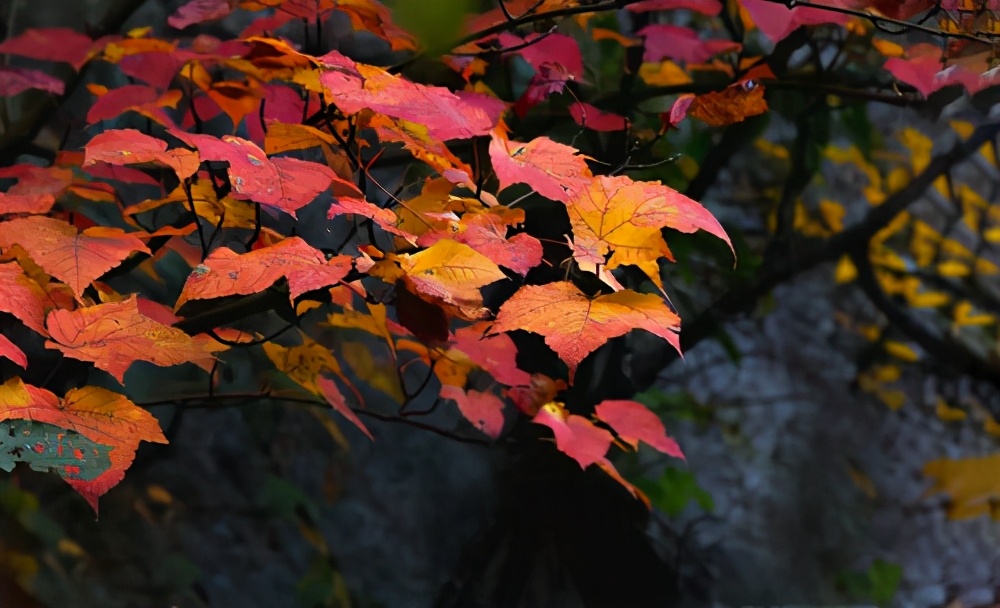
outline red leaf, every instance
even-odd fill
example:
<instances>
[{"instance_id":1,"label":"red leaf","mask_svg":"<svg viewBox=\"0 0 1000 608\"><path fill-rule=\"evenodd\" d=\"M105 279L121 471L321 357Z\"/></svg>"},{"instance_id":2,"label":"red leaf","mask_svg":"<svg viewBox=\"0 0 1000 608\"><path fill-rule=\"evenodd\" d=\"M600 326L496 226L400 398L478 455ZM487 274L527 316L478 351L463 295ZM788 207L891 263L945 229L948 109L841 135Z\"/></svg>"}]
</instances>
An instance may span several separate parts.
<instances>
[{"instance_id":1,"label":"red leaf","mask_svg":"<svg viewBox=\"0 0 1000 608\"><path fill-rule=\"evenodd\" d=\"M577 41L568 35L556 33L550 34L532 33L523 38L507 33L502 33L499 37L500 44L504 48L524 46L512 53L520 56L537 71L541 70L543 66L547 66L553 71L565 75L564 80L582 80L584 76L584 62Z\"/></svg>"},{"instance_id":2,"label":"red leaf","mask_svg":"<svg viewBox=\"0 0 1000 608\"><path fill-rule=\"evenodd\" d=\"M580 155L577 149L553 141L546 137L539 137L528 143L514 142L507 141L493 132L489 149L490 157L496 174L502 189L516 183L526 183L541 195L554 200L566 202L586 188L590 181L590 171L586 163L586 157Z\"/></svg>"},{"instance_id":3,"label":"red leaf","mask_svg":"<svg viewBox=\"0 0 1000 608\"><path fill-rule=\"evenodd\" d=\"M478 322L460 329L455 332L453 347L463 353L474 363L492 375L497 382L510 386L530 384L531 376L526 372L518 368L516 360L517 350L513 341L509 336L501 334L489 336L484 336L484 331L488 326L488 322Z\"/></svg>"},{"instance_id":4,"label":"red leaf","mask_svg":"<svg viewBox=\"0 0 1000 608\"><path fill-rule=\"evenodd\" d=\"M45 214L50 210L55 203L55 197L51 194L34 194L22 195L7 193L0 193L0 215L11 214Z\"/></svg>"},{"instance_id":5,"label":"red leaf","mask_svg":"<svg viewBox=\"0 0 1000 608\"><path fill-rule=\"evenodd\" d=\"M807 7L797 7L793 9L778 3L767 0L743 0L743 4L750 14L755 24L767 37L776 42L782 39L800 26L824 24L844 24L850 19L849 15L819 8ZM827 4L836 5L834 1Z\"/></svg>"},{"instance_id":6,"label":"red leaf","mask_svg":"<svg viewBox=\"0 0 1000 608\"><path fill-rule=\"evenodd\" d=\"M17 263L0 263L0 292L3 296L0 300L0 311L11 313L29 328L44 336L48 335L44 325L46 310L45 304L46 296L45 291L34 281L28 277Z\"/></svg>"},{"instance_id":7,"label":"red leaf","mask_svg":"<svg viewBox=\"0 0 1000 608\"><path fill-rule=\"evenodd\" d=\"M125 373L133 362L140 360L160 366L171 366L189 362L194 363L205 369L210 369L215 360L210 352L226 349L214 341L196 340L182 331L156 322L142 315L138 309L137 296L133 295L127 300L81 308L75 311L55 310L48 315L47 324L51 339L45 343L46 347L59 350L68 356L79 360L93 362L95 366L112 374L119 382L123 382Z\"/></svg>"},{"instance_id":8,"label":"red leaf","mask_svg":"<svg viewBox=\"0 0 1000 608\"><path fill-rule=\"evenodd\" d=\"M14 67L0 67L0 96L10 97L30 89L42 90L57 95L63 95L65 85L63 81L40 70Z\"/></svg>"},{"instance_id":9,"label":"red leaf","mask_svg":"<svg viewBox=\"0 0 1000 608\"><path fill-rule=\"evenodd\" d=\"M400 236L408 240L415 240L416 236L396 227L399 219L391 210L382 208L363 199L348 197L337 197L331 205L326 216L330 219L340 215L355 214L372 219L378 226L387 232Z\"/></svg>"},{"instance_id":10,"label":"red leaf","mask_svg":"<svg viewBox=\"0 0 1000 608\"><path fill-rule=\"evenodd\" d=\"M705 15L712 16L718 15L723 9L721 0L644 0L639 2L627 5L627 10L634 12L646 12L662 10L685 9L691 10Z\"/></svg>"},{"instance_id":11,"label":"red leaf","mask_svg":"<svg viewBox=\"0 0 1000 608\"><path fill-rule=\"evenodd\" d=\"M189 276L175 305L175 310L179 309L189 300L215 298L236 295L247 295L263 291L283 277L289 282L289 296L292 301L304 292L336 284L350 272L352 259L347 256L338 256L328 261L322 252L312 247L299 237L290 237L273 245L242 254L237 253L226 247L216 248Z\"/></svg>"},{"instance_id":12,"label":"red leaf","mask_svg":"<svg viewBox=\"0 0 1000 608\"><path fill-rule=\"evenodd\" d=\"M45 272L67 284L81 301L83 292L92 282L117 266L133 252L137 251L149 254L150 250L136 237L117 228L103 227L92 227L78 234L76 228L61 220L40 216L12 219L0 224L0 248L7 249L16 243L22 247Z\"/></svg>"},{"instance_id":13,"label":"red leaf","mask_svg":"<svg viewBox=\"0 0 1000 608\"><path fill-rule=\"evenodd\" d=\"M335 410L346 418L366 435L370 440L374 441L373 435L356 414L348 405L343 395L334 381L324 376L316 376L316 385L325 399Z\"/></svg>"},{"instance_id":14,"label":"red leaf","mask_svg":"<svg viewBox=\"0 0 1000 608\"><path fill-rule=\"evenodd\" d=\"M505 420L503 415L504 403L500 398L491 393L472 390L467 392L461 388L449 385L442 385L440 396L444 398L454 400L457 404L463 416L475 427L493 439L498 438L503 429Z\"/></svg>"},{"instance_id":15,"label":"red leaf","mask_svg":"<svg viewBox=\"0 0 1000 608\"><path fill-rule=\"evenodd\" d=\"M935 45L920 43L907 48L907 58L894 57L885 61L884 68L899 80L914 87L925 97L938 90L947 86L958 85L964 86L969 93L973 94L1000 83L1000 70L994 69L982 74L959 64L943 67L941 61L941 50Z\"/></svg>"},{"instance_id":16,"label":"red leaf","mask_svg":"<svg viewBox=\"0 0 1000 608\"><path fill-rule=\"evenodd\" d=\"M7 338L7 337L0 334L0 356L5 357L9 359L18 365L23 368L27 368L27 358L23 351Z\"/></svg>"},{"instance_id":17,"label":"red leaf","mask_svg":"<svg viewBox=\"0 0 1000 608\"><path fill-rule=\"evenodd\" d=\"M612 427L621 440L635 448L640 440L665 454L679 458L684 459L683 454L675 441L667 435L663 423L658 416L643 405L637 402L629 400L605 400L596 406L595 416Z\"/></svg>"},{"instance_id":18,"label":"red leaf","mask_svg":"<svg viewBox=\"0 0 1000 608\"><path fill-rule=\"evenodd\" d=\"M295 217L295 211L311 202L318 194L328 189L333 181L343 182L327 165L288 158L268 159L264 151L251 141L231 136L224 136L220 139L209 135L193 134L171 129L171 134L197 149L202 160L228 162L227 172L234 198L253 201L277 208Z\"/></svg>"},{"instance_id":19,"label":"red leaf","mask_svg":"<svg viewBox=\"0 0 1000 608\"><path fill-rule=\"evenodd\" d=\"M571 382L576 368L587 356L610 339L623 335L634 329L644 329L667 340L679 351L679 319L658 296L625 291L590 299L569 282L559 282L536 286L524 286L501 306L491 333L497 333L521 329L543 335L546 343L568 365Z\"/></svg>"},{"instance_id":20,"label":"red leaf","mask_svg":"<svg viewBox=\"0 0 1000 608\"><path fill-rule=\"evenodd\" d=\"M167 22L172 28L183 29L191 25L225 17L233 11L229 0L191 0L180 7L168 18Z\"/></svg>"},{"instance_id":21,"label":"red leaf","mask_svg":"<svg viewBox=\"0 0 1000 608\"><path fill-rule=\"evenodd\" d=\"M531 421L549 427L554 433L557 448L575 460L584 468L603 459L613 441L612 435L607 431L594 425L584 417L567 413L559 404L549 403L541 408Z\"/></svg>"},{"instance_id":22,"label":"red leaf","mask_svg":"<svg viewBox=\"0 0 1000 608\"><path fill-rule=\"evenodd\" d=\"M7 39L0 44L0 53L12 54L41 60L63 62L71 64L77 69L88 59L92 47L94 43L89 37L68 28L32 28L15 37Z\"/></svg>"},{"instance_id":23,"label":"red leaf","mask_svg":"<svg viewBox=\"0 0 1000 608\"><path fill-rule=\"evenodd\" d=\"M645 38L645 49L643 61L648 62L658 62L666 58L682 61L688 63L702 63L717 55L734 51L738 51L742 48L741 44L733 41L717 39L713 40L701 40L697 32L689 28L663 24L653 24L640 29L637 34Z\"/></svg>"},{"instance_id":24,"label":"red leaf","mask_svg":"<svg viewBox=\"0 0 1000 608\"><path fill-rule=\"evenodd\" d=\"M127 111L134 111L155 121L159 124L169 128L175 126L174 121L161 109L168 106L175 109L182 96L182 92L175 90L163 93L152 87L141 85L128 85L113 89L100 96L88 112L86 120L90 123L116 118Z\"/></svg>"},{"instance_id":25,"label":"red leaf","mask_svg":"<svg viewBox=\"0 0 1000 608\"><path fill-rule=\"evenodd\" d=\"M116 165L128 165L154 163L164 165L174 170L178 178L184 180L198 172L200 161L197 153L184 149L167 150L167 142L147 135L133 129L123 129L106 131L94 137L84 146L85 154L84 167L100 162Z\"/></svg>"},{"instance_id":26,"label":"red leaf","mask_svg":"<svg viewBox=\"0 0 1000 608\"><path fill-rule=\"evenodd\" d=\"M323 58L336 61L339 68L321 73L320 80L332 95L337 107L346 113L353 114L367 108L387 116L413 121L425 126L430 136L441 140L470 138L487 134L497 123L505 104L497 99L474 93L456 94L443 87L430 86L413 83L403 78L390 74L381 68L353 62L332 52Z\"/></svg>"},{"instance_id":27,"label":"red leaf","mask_svg":"<svg viewBox=\"0 0 1000 608\"><path fill-rule=\"evenodd\" d=\"M586 127L596 131L615 131L624 130L627 126L627 120L622 116L601 110L592 105L580 102L575 102L570 106L569 111L571 116L578 125Z\"/></svg>"}]
</instances>

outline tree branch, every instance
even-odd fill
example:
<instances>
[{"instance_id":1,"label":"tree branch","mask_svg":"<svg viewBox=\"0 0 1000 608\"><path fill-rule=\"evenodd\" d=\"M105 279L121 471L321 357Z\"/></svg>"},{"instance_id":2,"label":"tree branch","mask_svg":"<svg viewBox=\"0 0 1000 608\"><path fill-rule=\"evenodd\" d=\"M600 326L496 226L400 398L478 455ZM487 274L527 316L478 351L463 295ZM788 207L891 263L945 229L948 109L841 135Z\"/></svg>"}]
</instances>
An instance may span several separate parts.
<instances>
[{"instance_id":1,"label":"tree branch","mask_svg":"<svg viewBox=\"0 0 1000 608\"><path fill-rule=\"evenodd\" d=\"M912 339L927 353L938 360L941 365L958 372L989 383L1000 388L1000 372L995 365L985 360L958 343L934 332L892 301L884 292L876 276L868 254L867 243L860 243L848 253L857 269L859 286L869 299L887 319L891 325Z\"/></svg>"}]
</instances>

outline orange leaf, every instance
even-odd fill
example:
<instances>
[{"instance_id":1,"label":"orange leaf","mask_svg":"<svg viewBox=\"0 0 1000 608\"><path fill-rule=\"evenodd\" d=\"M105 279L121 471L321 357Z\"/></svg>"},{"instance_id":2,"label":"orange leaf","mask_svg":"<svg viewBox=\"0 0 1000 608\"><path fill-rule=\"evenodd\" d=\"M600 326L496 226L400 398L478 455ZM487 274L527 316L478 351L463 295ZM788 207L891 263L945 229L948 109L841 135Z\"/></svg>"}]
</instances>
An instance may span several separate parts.
<instances>
[{"instance_id":1,"label":"orange leaf","mask_svg":"<svg viewBox=\"0 0 1000 608\"><path fill-rule=\"evenodd\" d=\"M215 298L236 295L246 295L261 292L283 277L289 281L289 296L292 301L304 292L336 284L350 272L352 260L349 256L343 255L327 260L323 253L309 245L299 237L291 237L273 245L243 254L239 254L223 246L215 250L189 276L175 305L175 310L180 309L188 300Z\"/></svg>"},{"instance_id":2,"label":"orange leaf","mask_svg":"<svg viewBox=\"0 0 1000 608\"><path fill-rule=\"evenodd\" d=\"M469 320L481 318L488 312L481 308L483 303L480 288L506 277L496 264L467 245L449 240L443 240L416 254L395 256L405 274L404 280L408 288L428 302L444 306L456 316Z\"/></svg>"},{"instance_id":3,"label":"orange leaf","mask_svg":"<svg viewBox=\"0 0 1000 608\"><path fill-rule=\"evenodd\" d=\"M49 335L44 326L46 310L44 301L46 297L45 291L34 281L28 277L17 263L1 263L0 268L0 292L3 296L0 300L0 311L11 313L29 328L45 336Z\"/></svg>"},{"instance_id":4,"label":"orange leaf","mask_svg":"<svg viewBox=\"0 0 1000 608\"><path fill-rule=\"evenodd\" d=\"M83 291L96 279L118 265L134 251L150 254L150 250L138 238L117 228L103 227L92 227L79 234L73 225L54 218L33 216L0 223L0 248L6 249L16 243L21 246L42 269L49 274L65 283L72 289L78 300L82 300Z\"/></svg>"},{"instance_id":5,"label":"orange leaf","mask_svg":"<svg viewBox=\"0 0 1000 608\"><path fill-rule=\"evenodd\" d=\"M110 454L111 468L91 481L66 479L97 511L97 498L119 482L132 461L140 441L167 443L154 417L122 395L94 386L72 389L61 400L49 391L25 384L18 378L13 378L0 387L0 420L19 419L39 421L77 432L93 441L113 448Z\"/></svg>"},{"instance_id":6,"label":"orange leaf","mask_svg":"<svg viewBox=\"0 0 1000 608\"><path fill-rule=\"evenodd\" d=\"M147 135L133 129L123 129L106 131L94 137L84 146L85 154L84 167L100 162L116 165L157 164L164 165L174 170L180 180L184 180L196 173L201 162L197 153L184 149L167 150L167 142Z\"/></svg>"},{"instance_id":7,"label":"orange leaf","mask_svg":"<svg viewBox=\"0 0 1000 608\"><path fill-rule=\"evenodd\" d=\"M592 180L589 187L567 203L567 209L573 230L573 244L574 256L579 262L602 265L606 263L609 270L624 265L637 265L657 284L661 286L658 260L662 257L672 258L660 231L663 226L687 233L702 229L722 239L732 247L728 237L722 227L712 214L700 204L669 187L656 182L634 182L626 176L611 177L601 176ZM610 251L611 257L606 261L606 256Z\"/></svg>"},{"instance_id":8,"label":"orange leaf","mask_svg":"<svg viewBox=\"0 0 1000 608\"><path fill-rule=\"evenodd\" d=\"M170 366L190 362L208 370L215 360L209 351L226 349L221 345L204 344L180 330L157 322L140 313L137 295L126 300L82 308L75 311L55 310L48 315L47 324L51 339L45 342L46 347L62 351L65 355L79 360L92 362L99 368L111 373L119 382L123 382L125 372L134 361L141 360L160 366Z\"/></svg>"},{"instance_id":9,"label":"orange leaf","mask_svg":"<svg viewBox=\"0 0 1000 608\"><path fill-rule=\"evenodd\" d=\"M679 338L680 318L669 309L660 297L626 290L590 299L569 282L558 282L544 285L523 287L501 306L491 333L497 333L521 329L545 336L545 343L556 352L569 367L571 383L577 366L592 352L612 338L624 335L634 329L643 329L663 338L680 351Z\"/></svg>"},{"instance_id":10,"label":"orange leaf","mask_svg":"<svg viewBox=\"0 0 1000 608\"><path fill-rule=\"evenodd\" d=\"M5 357L23 368L27 368L28 361L26 356L22 350L5 336L0 333L0 356Z\"/></svg>"},{"instance_id":11,"label":"orange leaf","mask_svg":"<svg viewBox=\"0 0 1000 608\"><path fill-rule=\"evenodd\" d=\"M317 376L315 383L321 394L334 409L362 431L370 440L374 441L373 435L348 405L343 395L334 381L322 376Z\"/></svg>"},{"instance_id":12,"label":"orange leaf","mask_svg":"<svg viewBox=\"0 0 1000 608\"><path fill-rule=\"evenodd\" d=\"M717 126L722 126L742 121L748 117L764 113L768 110L767 102L764 98L765 88L754 81L749 80L742 83L737 83L724 89L697 96L688 108L687 113L710 125Z\"/></svg>"},{"instance_id":13,"label":"orange leaf","mask_svg":"<svg viewBox=\"0 0 1000 608\"><path fill-rule=\"evenodd\" d=\"M526 183L541 195L553 200L567 202L586 189L591 175L584 156L575 148L555 142L546 137L539 137L527 143L505 141L494 130L489 148L490 157L501 188L505 188L516 183Z\"/></svg>"}]
</instances>

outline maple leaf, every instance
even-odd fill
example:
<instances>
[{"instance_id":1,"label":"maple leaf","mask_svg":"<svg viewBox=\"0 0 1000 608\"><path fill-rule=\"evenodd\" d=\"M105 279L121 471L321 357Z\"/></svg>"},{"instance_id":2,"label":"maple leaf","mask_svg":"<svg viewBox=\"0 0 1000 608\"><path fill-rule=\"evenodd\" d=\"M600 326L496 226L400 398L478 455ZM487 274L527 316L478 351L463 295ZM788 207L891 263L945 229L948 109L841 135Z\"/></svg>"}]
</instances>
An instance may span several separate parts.
<instances>
[{"instance_id":1,"label":"maple leaf","mask_svg":"<svg viewBox=\"0 0 1000 608\"><path fill-rule=\"evenodd\" d=\"M443 240L416 254L393 256L402 271L407 288L427 302L443 306L461 319L472 320L483 317L488 311L482 308L483 303L480 288L507 277L496 264L467 245L449 240Z\"/></svg>"},{"instance_id":2,"label":"maple leaf","mask_svg":"<svg viewBox=\"0 0 1000 608\"><path fill-rule=\"evenodd\" d=\"M498 438L503 429L504 423L503 409L505 405L500 398L491 393L472 390L467 391L460 387L449 385L443 385L439 396L455 401L461 413L473 426L493 439Z\"/></svg>"},{"instance_id":3,"label":"maple leaf","mask_svg":"<svg viewBox=\"0 0 1000 608\"><path fill-rule=\"evenodd\" d=\"M529 416L534 417L542 406L555 400L557 393L567 388L566 383L561 380L554 380L543 374L531 374L529 383L525 385L514 386L506 391L507 396L512 400L521 412Z\"/></svg>"},{"instance_id":4,"label":"maple leaf","mask_svg":"<svg viewBox=\"0 0 1000 608\"><path fill-rule=\"evenodd\" d=\"M423 233L416 241L419 246L427 247L441 240L448 239L468 245L497 264L509 268L523 276L531 269L541 263L543 256L543 250L540 240L524 232L506 239L507 226L524 222L524 214L523 210L500 206L483 211L467 211L458 221L448 218L447 226Z\"/></svg>"},{"instance_id":5,"label":"maple leaf","mask_svg":"<svg viewBox=\"0 0 1000 608\"><path fill-rule=\"evenodd\" d=\"M93 362L95 366L108 372L120 382L124 382L124 375L133 362L141 360L160 366L170 366L191 362L207 370L211 368L215 360L210 352L226 349L222 344L198 341L180 330L157 322L143 315L140 310L137 295L132 295L126 300L84 307L74 311L54 310L48 315L47 323L50 339L44 344L48 348L55 349L74 359Z\"/></svg>"},{"instance_id":6,"label":"maple leaf","mask_svg":"<svg viewBox=\"0 0 1000 608\"><path fill-rule=\"evenodd\" d=\"M695 117L710 125L717 126L723 126L743 121L748 117L764 113L768 108L767 103L764 97L765 87L752 80L746 80L730 86L725 89L697 96L684 106L687 114ZM673 123L679 122L679 117L673 117L675 110L671 109Z\"/></svg>"},{"instance_id":7,"label":"maple leaf","mask_svg":"<svg viewBox=\"0 0 1000 608\"><path fill-rule=\"evenodd\" d=\"M641 29L635 33L645 39L643 62L658 62L665 58L677 60L687 63L702 63L719 54L738 51L743 47L740 43L722 39L712 40L701 40L697 32L691 29L667 24L652 24Z\"/></svg>"},{"instance_id":8,"label":"maple leaf","mask_svg":"<svg viewBox=\"0 0 1000 608\"><path fill-rule=\"evenodd\" d=\"M107 130L94 137L84 146L85 154L84 167L101 162L113 165L160 164L172 168L179 179L183 180L197 173L200 161L197 153L184 149L167 150L167 142L147 135L133 129Z\"/></svg>"},{"instance_id":9,"label":"maple leaf","mask_svg":"<svg viewBox=\"0 0 1000 608\"><path fill-rule=\"evenodd\" d=\"M366 108L387 116L418 122L426 127L429 136L440 140L464 139L487 134L497 123L504 108L503 101L477 93L453 93L446 88L416 84L387 72L381 68L353 62L341 55L330 52L323 59L337 62L338 69L324 72L319 79L333 97L337 106L346 113L355 114Z\"/></svg>"},{"instance_id":10,"label":"maple leaf","mask_svg":"<svg viewBox=\"0 0 1000 608\"><path fill-rule=\"evenodd\" d=\"M67 481L84 497L96 512L98 498L119 482L130 465L140 441L167 443L155 418L147 411L137 406L123 395L95 386L88 386L69 390L61 400L51 392L23 383L20 378L13 378L0 386L0 421L13 419L32 420L74 431L95 442L113 447L110 454L111 467L96 478L90 481L67 477Z\"/></svg>"},{"instance_id":11,"label":"maple leaf","mask_svg":"<svg viewBox=\"0 0 1000 608\"><path fill-rule=\"evenodd\" d=\"M322 376L317 376L315 383L320 393L335 410L346 418L366 435L369 439L374 441L373 435L347 403L343 395L337 386L334 381Z\"/></svg>"},{"instance_id":12,"label":"maple leaf","mask_svg":"<svg viewBox=\"0 0 1000 608\"><path fill-rule=\"evenodd\" d=\"M44 325L45 321L47 296L45 292L35 281L28 277L17 263L0 263L0 292L3 296L0 300L0 311L11 313L27 327L44 336L48 335Z\"/></svg>"},{"instance_id":13,"label":"maple leaf","mask_svg":"<svg viewBox=\"0 0 1000 608\"><path fill-rule=\"evenodd\" d=\"M494 132L489 147L490 158L502 189L516 183L526 183L541 195L556 201L567 202L586 188L590 181L591 173L583 156L574 148L553 141L546 137L539 137L528 143L512 142Z\"/></svg>"},{"instance_id":14,"label":"maple leaf","mask_svg":"<svg viewBox=\"0 0 1000 608\"><path fill-rule=\"evenodd\" d=\"M118 228L102 227L92 227L79 234L75 227L58 219L40 216L12 219L0 224L0 248L6 249L16 244L23 248L39 266L49 274L67 284L81 302L83 292L93 281L118 265L133 252L151 253L142 241Z\"/></svg>"},{"instance_id":15,"label":"maple leaf","mask_svg":"<svg viewBox=\"0 0 1000 608\"><path fill-rule=\"evenodd\" d=\"M352 267L352 258L343 254L327 260L324 254L298 237L290 237L273 245L242 254L237 253L226 247L217 248L189 275L175 305L175 310L179 310L189 300L253 294L265 290L281 278L287 278L289 285L289 297L292 302L303 293L336 284L349 273Z\"/></svg>"},{"instance_id":16,"label":"maple leaf","mask_svg":"<svg viewBox=\"0 0 1000 608\"><path fill-rule=\"evenodd\" d=\"M606 265L608 270L624 265L635 265L642 269L662 289L657 260L662 257L673 259L659 229L666 227L687 233L702 229L722 239L732 246L724 230L715 218L703 206L673 189L655 182L634 182L626 176L609 177L601 176L591 180L589 187L567 202L567 209L573 231L573 250L575 259L586 264ZM611 257L605 260L610 251Z\"/></svg>"},{"instance_id":17,"label":"maple leaf","mask_svg":"<svg viewBox=\"0 0 1000 608\"><path fill-rule=\"evenodd\" d=\"M373 220L375 224L387 232L400 236L405 239L415 241L416 237L408 232L396 226L399 222L395 213L360 198L346 197L338 197L330 206L327 216L330 219L340 215L356 214Z\"/></svg>"},{"instance_id":18,"label":"maple leaf","mask_svg":"<svg viewBox=\"0 0 1000 608\"><path fill-rule=\"evenodd\" d=\"M330 349L300 332L301 344L287 347L270 342L263 344L265 353L275 366L277 370L285 374L296 383L315 395L324 395L320 384L324 378L320 374L324 371L332 372L346 382L339 364Z\"/></svg>"},{"instance_id":19,"label":"maple leaf","mask_svg":"<svg viewBox=\"0 0 1000 608\"><path fill-rule=\"evenodd\" d=\"M643 441L659 451L668 455L683 459L683 454L676 442L667 435L663 423L659 417L642 404L631 400L604 400L595 407L595 417L611 426L620 439L635 449L639 441Z\"/></svg>"},{"instance_id":20,"label":"maple leaf","mask_svg":"<svg viewBox=\"0 0 1000 608\"><path fill-rule=\"evenodd\" d=\"M806 25L831 24L844 24L850 19L849 15L821 8L805 7L790 8L782 4L771 2L767 0L742 0L743 5L749 13L757 27L769 38L773 41L778 41L784 38L798 27ZM837 5L833 0L828 4Z\"/></svg>"},{"instance_id":21,"label":"maple leaf","mask_svg":"<svg viewBox=\"0 0 1000 608\"><path fill-rule=\"evenodd\" d=\"M621 336L634 329L643 329L666 340L680 352L679 338L680 320L658 296L625 290L591 299L570 282L557 282L539 286L524 286L502 305L490 333L492 334L520 329L543 335L546 344L568 365L571 383L577 366L592 352L612 338Z\"/></svg>"},{"instance_id":22,"label":"maple leaf","mask_svg":"<svg viewBox=\"0 0 1000 608\"><path fill-rule=\"evenodd\" d=\"M11 97L29 89L42 90L57 95L63 95L65 85L62 80L38 70L13 67L0 67L0 96Z\"/></svg>"},{"instance_id":23,"label":"maple leaf","mask_svg":"<svg viewBox=\"0 0 1000 608\"><path fill-rule=\"evenodd\" d=\"M554 433L557 448L578 462L583 469L603 459L613 441L613 436L607 430L597 427L584 417L568 413L561 404L553 402L543 406L533 418L532 422L549 427Z\"/></svg>"},{"instance_id":24,"label":"maple leaf","mask_svg":"<svg viewBox=\"0 0 1000 608\"><path fill-rule=\"evenodd\" d=\"M581 102L574 102L569 108L570 115L577 124L591 129L597 131L618 131L626 129L628 124L627 119L624 117L613 113L607 112L589 104Z\"/></svg>"}]
</instances>

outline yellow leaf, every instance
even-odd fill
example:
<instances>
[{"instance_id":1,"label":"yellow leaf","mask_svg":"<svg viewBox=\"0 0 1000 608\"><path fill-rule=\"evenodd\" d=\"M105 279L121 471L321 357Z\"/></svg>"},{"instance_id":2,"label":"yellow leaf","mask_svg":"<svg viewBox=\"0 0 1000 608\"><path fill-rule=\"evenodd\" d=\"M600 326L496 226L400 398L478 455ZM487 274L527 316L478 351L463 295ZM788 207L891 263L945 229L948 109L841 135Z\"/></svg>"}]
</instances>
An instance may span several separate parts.
<instances>
[{"instance_id":1,"label":"yellow leaf","mask_svg":"<svg viewBox=\"0 0 1000 608\"><path fill-rule=\"evenodd\" d=\"M884 349L891 355L901 360L908 362L917 362L920 358L919 354L907 344L897 341L887 340L884 344Z\"/></svg>"},{"instance_id":2,"label":"yellow leaf","mask_svg":"<svg viewBox=\"0 0 1000 608\"><path fill-rule=\"evenodd\" d=\"M905 50L901 45L884 39L876 38L871 41L873 47L886 57L901 57L905 55Z\"/></svg>"},{"instance_id":3,"label":"yellow leaf","mask_svg":"<svg viewBox=\"0 0 1000 608\"><path fill-rule=\"evenodd\" d=\"M640 66L639 73L640 78L649 86L667 86L687 84L692 82L691 77L675 63L671 61L665 61L658 63L644 63Z\"/></svg>"},{"instance_id":4,"label":"yellow leaf","mask_svg":"<svg viewBox=\"0 0 1000 608\"><path fill-rule=\"evenodd\" d=\"M854 281L857 276L857 270L850 257L845 255L839 261L835 270L835 280L838 284L842 284Z\"/></svg>"},{"instance_id":5,"label":"yellow leaf","mask_svg":"<svg viewBox=\"0 0 1000 608\"><path fill-rule=\"evenodd\" d=\"M917 294L907 294L907 299L910 305L915 308L936 308L946 305L950 300L950 295L944 292L925 291Z\"/></svg>"},{"instance_id":6,"label":"yellow leaf","mask_svg":"<svg viewBox=\"0 0 1000 608\"><path fill-rule=\"evenodd\" d=\"M906 397L904 391L894 389L892 390L880 390L876 392L877 396L891 409L895 411L901 408L906 403Z\"/></svg>"},{"instance_id":7,"label":"yellow leaf","mask_svg":"<svg viewBox=\"0 0 1000 608\"><path fill-rule=\"evenodd\" d=\"M970 274L970 268L965 264L961 262L953 260L942 262L937 265L937 270L940 275L944 277L964 277Z\"/></svg>"},{"instance_id":8,"label":"yellow leaf","mask_svg":"<svg viewBox=\"0 0 1000 608\"><path fill-rule=\"evenodd\" d=\"M262 345L265 353L278 370L288 375L288 377L307 390L317 395L322 393L316 383L317 378L322 371L327 370L341 376L341 367L328 348L302 334L302 344L290 347L286 347L269 342Z\"/></svg>"},{"instance_id":9,"label":"yellow leaf","mask_svg":"<svg viewBox=\"0 0 1000 608\"><path fill-rule=\"evenodd\" d=\"M949 422L961 421L967 419L967 414L963 409L950 407L944 400L939 397L937 400L935 408L936 414L938 418L944 421Z\"/></svg>"},{"instance_id":10,"label":"yellow leaf","mask_svg":"<svg viewBox=\"0 0 1000 608\"><path fill-rule=\"evenodd\" d=\"M917 129L909 127L905 127L899 134L899 138L902 143L910 152L911 166L915 174L924 170L930 162L933 145L933 141L926 135Z\"/></svg>"},{"instance_id":11,"label":"yellow leaf","mask_svg":"<svg viewBox=\"0 0 1000 608\"><path fill-rule=\"evenodd\" d=\"M997 316L985 313L973 314L973 306L969 301L964 300L955 305L953 312L953 317L955 325L959 327L968 326L980 326L993 324L997 322Z\"/></svg>"},{"instance_id":12,"label":"yellow leaf","mask_svg":"<svg viewBox=\"0 0 1000 608\"><path fill-rule=\"evenodd\" d=\"M839 232L843 230L843 221L845 214L845 209L841 204L835 201L824 199L819 202L819 211L827 226L834 232Z\"/></svg>"},{"instance_id":13,"label":"yellow leaf","mask_svg":"<svg viewBox=\"0 0 1000 608\"><path fill-rule=\"evenodd\" d=\"M940 459L928 462L923 469L924 475L934 479L934 485L927 493L946 493L952 498L948 510L948 517L952 519L961 519L989 515L994 519L1000 519L1000 453L989 456L954 459Z\"/></svg>"}]
</instances>

